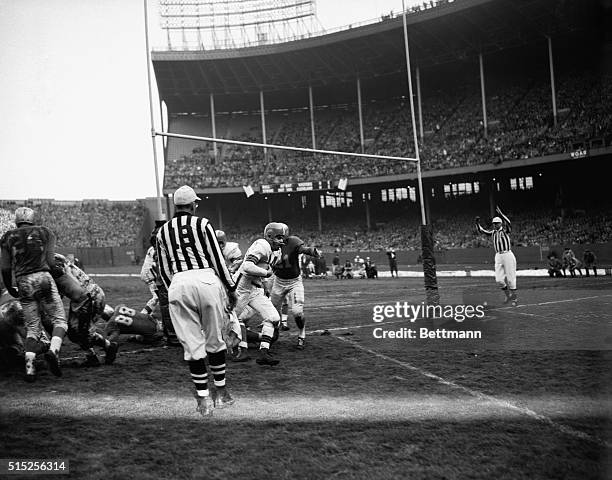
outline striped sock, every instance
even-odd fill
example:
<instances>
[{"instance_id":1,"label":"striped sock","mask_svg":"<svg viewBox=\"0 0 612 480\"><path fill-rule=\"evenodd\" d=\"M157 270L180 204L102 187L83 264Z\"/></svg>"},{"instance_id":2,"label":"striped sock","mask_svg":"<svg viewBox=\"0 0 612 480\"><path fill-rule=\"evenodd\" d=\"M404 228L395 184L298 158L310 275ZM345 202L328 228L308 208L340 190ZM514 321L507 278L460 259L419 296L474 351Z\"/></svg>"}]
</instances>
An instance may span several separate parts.
<instances>
[{"instance_id":1,"label":"striped sock","mask_svg":"<svg viewBox=\"0 0 612 480\"><path fill-rule=\"evenodd\" d=\"M209 362L214 381L215 387L223 387L225 386L226 350L221 350L223 351L212 353L208 353Z\"/></svg>"},{"instance_id":2,"label":"striped sock","mask_svg":"<svg viewBox=\"0 0 612 480\"><path fill-rule=\"evenodd\" d=\"M198 397L204 397L209 396L208 383L208 376L205 359L201 359L197 360L193 360L189 361L189 367L191 374L192 380L195 386L197 393Z\"/></svg>"}]
</instances>

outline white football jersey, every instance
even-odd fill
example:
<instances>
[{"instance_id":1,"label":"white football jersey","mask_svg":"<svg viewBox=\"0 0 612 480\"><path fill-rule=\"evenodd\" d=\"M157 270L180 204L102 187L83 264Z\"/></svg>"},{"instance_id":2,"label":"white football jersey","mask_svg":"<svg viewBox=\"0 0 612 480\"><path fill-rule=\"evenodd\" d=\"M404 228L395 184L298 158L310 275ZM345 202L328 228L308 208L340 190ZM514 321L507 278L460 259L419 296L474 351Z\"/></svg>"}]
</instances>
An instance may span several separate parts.
<instances>
[{"instance_id":1,"label":"white football jersey","mask_svg":"<svg viewBox=\"0 0 612 480\"><path fill-rule=\"evenodd\" d=\"M271 268L281 260L281 249L273 251L268 241L264 239L258 239L250 246L245 255L243 262L249 261L261 268L267 269L269 265ZM255 280L259 281L260 277L251 276L245 273L242 266L240 271L243 276L251 280Z\"/></svg>"},{"instance_id":2,"label":"white football jersey","mask_svg":"<svg viewBox=\"0 0 612 480\"><path fill-rule=\"evenodd\" d=\"M240 249L239 244L234 242L227 242L224 247L222 251L224 257L229 271L233 274L240 268L242 261L242 253Z\"/></svg>"}]
</instances>

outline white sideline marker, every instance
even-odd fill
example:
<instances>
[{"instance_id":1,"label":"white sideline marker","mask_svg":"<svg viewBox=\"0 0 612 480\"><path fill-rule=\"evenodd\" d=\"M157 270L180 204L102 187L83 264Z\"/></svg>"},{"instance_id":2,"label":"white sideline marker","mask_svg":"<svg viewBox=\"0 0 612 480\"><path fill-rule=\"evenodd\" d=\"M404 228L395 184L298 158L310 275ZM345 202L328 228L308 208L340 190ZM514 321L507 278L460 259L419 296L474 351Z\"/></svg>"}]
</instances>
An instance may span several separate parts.
<instances>
[{"instance_id":1,"label":"white sideline marker","mask_svg":"<svg viewBox=\"0 0 612 480\"><path fill-rule=\"evenodd\" d=\"M544 423L567 435L605 447L612 449L612 443L562 424L556 422L546 415L540 414L528 408L515 405L511 402L494 397L445 379L413 365L396 359L362 346L354 342L349 339L338 336L333 337L358 349L377 357L396 364L404 368L420 374L452 388L460 390L474 397L520 413L540 422Z\"/></svg>"}]
</instances>

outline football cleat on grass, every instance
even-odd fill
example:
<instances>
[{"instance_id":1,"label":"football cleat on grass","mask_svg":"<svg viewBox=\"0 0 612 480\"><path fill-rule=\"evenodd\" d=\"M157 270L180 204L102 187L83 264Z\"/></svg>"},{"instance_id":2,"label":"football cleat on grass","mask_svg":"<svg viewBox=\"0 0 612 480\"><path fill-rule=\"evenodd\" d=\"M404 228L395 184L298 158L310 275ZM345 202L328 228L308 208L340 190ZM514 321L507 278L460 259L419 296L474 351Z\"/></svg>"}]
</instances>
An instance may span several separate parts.
<instances>
[{"instance_id":1,"label":"football cleat on grass","mask_svg":"<svg viewBox=\"0 0 612 480\"><path fill-rule=\"evenodd\" d=\"M297 349L300 350L304 350L305 346L305 338L299 337L298 338L297 345Z\"/></svg>"},{"instance_id":2,"label":"football cleat on grass","mask_svg":"<svg viewBox=\"0 0 612 480\"><path fill-rule=\"evenodd\" d=\"M214 407L220 409L224 408L231 405L235 403L234 399L229 392L226 387L218 387L213 393L213 399Z\"/></svg>"},{"instance_id":3,"label":"football cleat on grass","mask_svg":"<svg viewBox=\"0 0 612 480\"><path fill-rule=\"evenodd\" d=\"M204 417L209 417L213 415L214 405L213 401L209 396L201 397L196 395L196 400L197 402L196 411L200 413Z\"/></svg>"},{"instance_id":4,"label":"football cleat on grass","mask_svg":"<svg viewBox=\"0 0 612 480\"><path fill-rule=\"evenodd\" d=\"M287 323L284 323L284 321L281 325L280 330L283 331L289 331L290 329L290 328Z\"/></svg>"},{"instance_id":5,"label":"football cleat on grass","mask_svg":"<svg viewBox=\"0 0 612 480\"><path fill-rule=\"evenodd\" d=\"M232 361L235 362L245 362L249 360L250 360L250 356L248 354L248 349L240 347L239 346L237 350L238 352L236 355L232 357Z\"/></svg>"},{"instance_id":6,"label":"football cleat on grass","mask_svg":"<svg viewBox=\"0 0 612 480\"><path fill-rule=\"evenodd\" d=\"M83 367L97 367L101 366L101 362L96 354L87 354L85 360L78 366Z\"/></svg>"},{"instance_id":7,"label":"football cleat on grass","mask_svg":"<svg viewBox=\"0 0 612 480\"><path fill-rule=\"evenodd\" d=\"M34 382L36 379L36 369L34 363L34 359L26 359L25 362L25 380L30 383Z\"/></svg>"},{"instance_id":8,"label":"football cleat on grass","mask_svg":"<svg viewBox=\"0 0 612 480\"><path fill-rule=\"evenodd\" d=\"M44 355L44 357L52 374L58 377L62 377L62 372L60 366L59 356L56 352L52 350L48 350Z\"/></svg>"},{"instance_id":9,"label":"football cleat on grass","mask_svg":"<svg viewBox=\"0 0 612 480\"><path fill-rule=\"evenodd\" d=\"M105 356L105 364L107 365L111 365L115 360L117 355L118 347L118 343L116 342L111 342L110 344L105 350L106 355Z\"/></svg>"},{"instance_id":10,"label":"football cleat on grass","mask_svg":"<svg viewBox=\"0 0 612 480\"><path fill-rule=\"evenodd\" d=\"M279 360L272 358L268 349L260 349L259 353L259 357L257 358L256 363L260 365L266 365L273 366L278 364Z\"/></svg>"}]
</instances>

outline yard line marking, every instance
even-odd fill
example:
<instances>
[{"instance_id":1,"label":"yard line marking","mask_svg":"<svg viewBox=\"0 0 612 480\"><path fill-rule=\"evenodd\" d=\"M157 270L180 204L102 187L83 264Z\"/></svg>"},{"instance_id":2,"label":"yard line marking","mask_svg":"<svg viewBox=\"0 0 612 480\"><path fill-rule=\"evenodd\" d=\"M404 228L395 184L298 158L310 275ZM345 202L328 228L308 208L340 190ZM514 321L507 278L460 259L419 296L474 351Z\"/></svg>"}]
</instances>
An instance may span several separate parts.
<instances>
[{"instance_id":1,"label":"yard line marking","mask_svg":"<svg viewBox=\"0 0 612 480\"><path fill-rule=\"evenodd\" d=\"M307 332L307 335L320 334L327 331L327 332L336 331L355 329L370 327L377 325L386 325L399 323L406 322L410 322L410 319L404 318L405 319L377 323L375 324L371 323L363 325L357 325L342 327L338 327L322 329L315 330Z\"/></svg>"},{"instance_id":2,"label":"yard line marking","mask_svg":"<svg viewBox=\"0 0 612 480\"><path fill-rule=\"evenodd\" d=\"M612 297L612 294L606 294L604 295L600 295L570 299L557 300L553 301L544 302L529 304L520 304L515 307L511 306L507 307L500 307L494 310L507 310L511 309L527 307L532 306L540 306L553 304L560 303L564 303L592 299L608 297Z\"/></svg>"},{"instance_id":3,"label":"yard line marking","mask_svg":"<svg viewBox=\"0 0 612 480\"><path fill-rule=\"evenodd\" d=\"M612 449L612 443L562 424L556 422L546 415L540 414L528 408L519 406L512 403L464 386L443 378L406 362L403 362L394 358L367 348L354 342L349 339L338 336L333 336L339 340L377 357L396 364L404 368L420 374L452 388L465 392L474 397L484 401L490 402L498 406L518 412L531 418L544 423L567 435L583 440L591 442L604 447Z\"/></svg>"}]
</instances>

